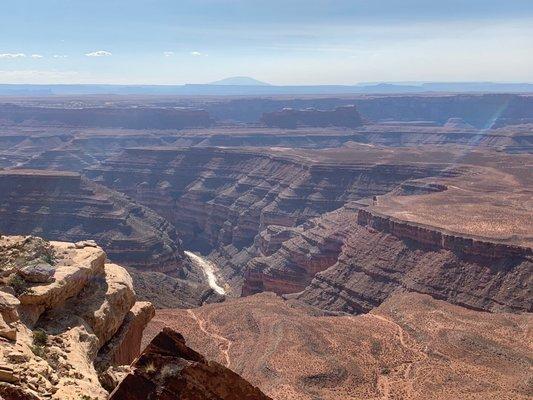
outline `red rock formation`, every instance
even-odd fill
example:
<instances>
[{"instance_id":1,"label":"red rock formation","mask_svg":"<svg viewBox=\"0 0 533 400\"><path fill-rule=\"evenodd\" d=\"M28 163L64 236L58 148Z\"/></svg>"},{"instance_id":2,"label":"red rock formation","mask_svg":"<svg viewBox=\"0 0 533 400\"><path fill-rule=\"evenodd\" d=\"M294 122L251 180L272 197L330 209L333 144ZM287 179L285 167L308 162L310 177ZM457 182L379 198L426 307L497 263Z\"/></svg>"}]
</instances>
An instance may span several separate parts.
<instances>
[{"instance_id":1,"label":"red rock formation","mask_svg":"<svg viewBox=\"0 0 533 400\"><path fill-rule=\"evenodd\" d=\"M257 257L249 260L243 287L243 295L266 291L273 291L279 294L301 292L292 296L324 309L355 313L366 312L377 306L395 291L406 290L429 294L435 297L475 309L517 311L531 311L533 307L527 288L532 284L530 271L533 266L533 254L530 248L443 232L438 229L377 215L358 206L348 206L311 221L305 229L293 231L294 236L282 243L277 251L266 257Z\"/></svg>"},{"instance_id":2,"label":"red rock formation","mask_svg":"<svg viewBox=\"0 0 533 400\"><path fill-rule=\"evenodd\" d=\"M171 329L165 328L153 339L133 365L134 371L126 376L110 395L109 400L134 400L159 399L163 400L180 399L201 400L205 399L220 400L268 400L268 397L237 374L214 361L209 361L186 345L183 336Z\"/></svg>"},{"instance_id":3,"label":"red rock formation","mask_svg":"<svg viewBox=\"0 0 533 400\"><path fill-rule=\"evenodd\" d=\"M347 201L389 192L404 180L436 175L442 170L442 165L428 164L408 165L389 160L377 163L375 158L363 159L349 155L354 161L338 162L314 160L314 155L305 158L297 155L236 149L203 148L171 149L154 148L150 149L127 149L123 154L85 171L88 176L128 195L159 213L174 224L187 247L208 252L216 249L221 252L237 252L253 244L254 238L259 232L271 225L291 227L301 224L313 217L342 206ZM235 264L227 266L227 275L242 276L240 272L232 273L233 265L237 270L243 267Z\"/></svg>"},{"instance_id":4,"label":"red rock formation","mask_svg":"<svg viewBox=\"0 0 533 400\"><path fill-rule=\"evenodd\" d=\"M492 259L531 258L533 255L533 250L530 248L488 240L487 238L462 235L455 234L438 228L407 221L403 221L393 217L380 214L376 212L365 209L359 209L357 220L359 224L368 226L382 232L390 233L400 239L411 240L425 247L449 250L457 253Z\"/></svg>"},{"instance_id":5,"label":"red rock formation","mask_svg":"<svg viewBox=\"0 0 533 400\"><path fill-rule=\"evenodd\" d=\"M93 239L107 251L111 260L133 267L162 271L176 271L185 257L177 233L169 223L149 209L133 202L123 195L84 179L75 173L25 170L0 171L0 185L3 189L0 193L0 232L12 234L40 234L54 240L75 241Z\"/></svg>"},{"instance_id":6,"label":"red rock formation","mask_svg":"<svg viewBox=\"0 0 533 400\"><path fill-rule=\"evenodd\" d=\"M101 365L130 365L140 353L141 349L141 342L143 331L147 324L155 314L155 310L152 304L148 302L136 302L125 316L121 326L112 339L100 350L98 362Z\"/></svg>"}]
</instances>

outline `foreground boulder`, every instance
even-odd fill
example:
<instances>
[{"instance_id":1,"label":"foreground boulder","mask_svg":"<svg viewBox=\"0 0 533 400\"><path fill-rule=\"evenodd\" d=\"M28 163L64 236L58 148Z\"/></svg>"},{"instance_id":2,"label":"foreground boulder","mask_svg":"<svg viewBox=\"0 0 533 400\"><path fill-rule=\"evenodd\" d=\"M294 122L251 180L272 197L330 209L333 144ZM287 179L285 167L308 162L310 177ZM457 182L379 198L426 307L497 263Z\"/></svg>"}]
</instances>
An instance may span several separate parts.
<instances>
[{"instance_id":1,"label":"foreground boulder","mask_svg":"<svg viewBox=\"0 0 533 400\"><path fill-rule=\"evenodd\" d=\"M134 369L132 373L128 374L110 396L110 400L132 400L159 399L163 400L180 399L200 400L204 399L221 400L263 400L271 399L237 374L217 362L209 361L186 345L183 336L168 328L164 328L150 343L133 365Z\"/></svg>"},{"instance_id":2,"label":"foreground boulder","mask_svg":"<svg viewBox=\"0 0 533 400\"><path fill-rule=\"evenodd\" d=\"M121 369L121 364L129 364L140 352L140 342L143 329L154 314L153 306L149 303L136 301L131 277L125 269L117 265L106 263L106 254L91 242L81 243L50 242L31 236L0 237L0 264L2 272L0 279L0 399L82 399L88 396L92 399L106 399L109 394L101 382L107 375Z\"/></svg>"}]
</instances>

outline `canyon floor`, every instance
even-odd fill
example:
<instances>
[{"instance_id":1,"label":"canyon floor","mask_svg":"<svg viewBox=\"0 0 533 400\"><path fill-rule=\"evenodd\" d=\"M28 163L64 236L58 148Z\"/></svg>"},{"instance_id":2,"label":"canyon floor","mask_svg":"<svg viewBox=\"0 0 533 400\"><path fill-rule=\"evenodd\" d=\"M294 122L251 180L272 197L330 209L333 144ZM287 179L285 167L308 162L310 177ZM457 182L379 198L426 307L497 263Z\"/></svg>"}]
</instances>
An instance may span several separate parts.
<instances>
[{"instance_id":1,"label":"canyon floor","mask_svg":"<svg viewBox=\"0 0 533 400\"><path fill-rule=\"evenodd\" d=\"M330 316L319 310L294 301L286 301L270 292L187 310L158 310L145 331L143 340L145 344L165 326L179 330L192 348L200 350L209 357L236 371L271 397L278 400L346 399L529 399L532 392L530 368L533 356L532 318L530 314L491 313L477 312L415 293L398 293L367 314Z\"/></svg>"}]
</instances>

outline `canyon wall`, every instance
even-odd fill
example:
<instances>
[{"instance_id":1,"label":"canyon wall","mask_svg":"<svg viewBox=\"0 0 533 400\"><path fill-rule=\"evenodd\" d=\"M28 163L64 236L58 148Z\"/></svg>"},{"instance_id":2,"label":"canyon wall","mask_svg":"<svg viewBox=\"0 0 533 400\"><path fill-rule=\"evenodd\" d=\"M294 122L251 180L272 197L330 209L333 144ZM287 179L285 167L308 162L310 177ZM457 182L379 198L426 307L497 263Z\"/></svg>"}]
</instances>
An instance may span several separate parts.
<instances>
[{"instance_id":1,"label":"canyon wall","mask_svg":"<svg viewBox=\"0 0 533 400\"><path fill-rule=\"evenodd\" d=\"M85 107L79 108L62 108L21 106L12 104L0 104L0 119L17 123L30 123L62 125L73 127L110 127L140 129L180 129L188 127L207 127L212 125L213 121L207 112L203 110L176 108L135 107L127 108L102 107L96 108Z\"/></svg>"},{"instance_id":2,"label":"canyon wall","mask_svg":"<svg viewBox=\"0 0 533 400\"><path fill-rule=\"evenodd\" d=\"M299 126L320 127L329 127L327 126L354 128L363 125L362 119L355 106L346 106L344 107L338 107L333 110L318 110L314 109L296 110L287 108L279 111L268 113L264 113L261 119L262 123L269 127L289 128L294 129Z\"/></svg>"},{"instance_id":3,"label":"canyon wall","mask_svg":"<svg viewBox=\"0 0 533 400\"><path fill-rule=\"evenodd\" d=\"M238 250L251 245L259 232L270 225L297 226L316 216L339 207L349 201L389 192L405 180L437 175L442 169L442 165L424 164L412 165L381 162L370 162L335 164L297 157L245 149L199 148L175 149L154 148L150 149L127 149L122 154L84 171L90 178L124 193L154 210L174 224L187 248L209 252L217 247L230 246Z\"/></svg>"},{"instance_id":4,"label":"canyon wall","mask_svg":"<svg viewBox=\"0 0 533 400\"><path fill-rule=\"evenodd\" d=\"M5 234L35 234L42 235L54 240L75 241L93 239L107 251L110 259L126 266L155 271L172 272L177 270L185 258L177 232L170 223L149 209L114 191L84 179L77 173L28 170L0 171L0 231Z\"/></svg>"},{"instance_id":5,"label":"canyon wall","mask_svg":"<svg viewBox=\"0 0 533 400\"><path fill-rule=\"evenodd\" d=\"M294 293L289 295L324 309L354 313L368 312L397 291L414 291L474 309L492 311L532 311L533 305L528 289L533 282L530 272L533 265L533 253L531 248L493 241L487 238L474 238L380 215L353 203L312 221L303 229L293 232L291 238L271 247L269 251L249 261L243 288L244 295L265 291L273 291L280 294ZM259 249L265 248L265 243L259 243Z\"/></svg>"}]
</instances>

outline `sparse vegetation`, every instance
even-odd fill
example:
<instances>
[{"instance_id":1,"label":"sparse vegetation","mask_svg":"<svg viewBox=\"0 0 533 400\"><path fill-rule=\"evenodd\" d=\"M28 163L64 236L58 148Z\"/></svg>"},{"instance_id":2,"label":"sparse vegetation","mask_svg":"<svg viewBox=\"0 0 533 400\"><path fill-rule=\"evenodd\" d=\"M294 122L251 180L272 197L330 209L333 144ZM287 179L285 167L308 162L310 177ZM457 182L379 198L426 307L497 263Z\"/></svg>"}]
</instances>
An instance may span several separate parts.
<instances>
[{"instance_id":1,"label":"sparse vegetation","mask_svg":"<svg viewBox=\"0 0 533 400\"><path fill-rule=\"evenodd\" d=\"M380 355L382 351L382 347L380 342L376 340L372 340L371 345L371 351L372 355L377 356L379 356Z\"/></svg>"},{"instance_id":2,"label":"sparse vegetation","mask_svg":"<svg viewBox=\"0 0 533 400\"><path fill-rule=\"evenodd\" d=\"M46 253L42 258L44 261L51 265L54 265L56 261L53 253Z\"/></svg>"},{"instance_id":3,"label":"sparse vegetation","mask_svg":"<svg viewBox=\"0 0 533 400\"><path fill-rule=\"evenodd\" d=\"M48 336L46 332L42 329L37 329L33 331L33 344L37 346L46 346L48 342Z\"/></svg>"},{"instance_id":4,"label":"sparse vegetation","mask_svg":"<svg viewBox=\"0 0 533 400\"><path fill-rule=\"evenodd\" d=\"M36 345L32 345L31 348L32 352L37 356L43 358L45 357L45 348L44 346Z\"/></svg>"},{"instance_id":5,"label":"sparse vegetation","mask_svg":"<svg viewBox=\"0 0 533 400\"><path fill-rule=\"evenodd\" d=\"M144 368L144 369L146 373L150 373L155 372L156 369L154 364L152 363L147 364Z\"/></svg>"},{"instance_id":6,"label":"sparse vegetation","mask_svg":"<svg viewBox=\"0 0 533 400\"><path fill-rule=\"evenodd\" d=\"M48 343L48 336L46 332L42 329L37 329L33 331L33 343L31 347L32 352L37 356L44 358L45 356L45 347Z\"/></svg>"},{"instance_id":7,"label":"sparse vegetation","mask_svg":"<svg viewBox=\"0 0 533 400\"><path fill-rule=\"evenodd\" d=\"M23 278L16 274L9 279L8 284L8 285L12 287L15 292L16 296L19 296L32 290L28 287L28 282Z\"/></svg>"}]
</instances>

